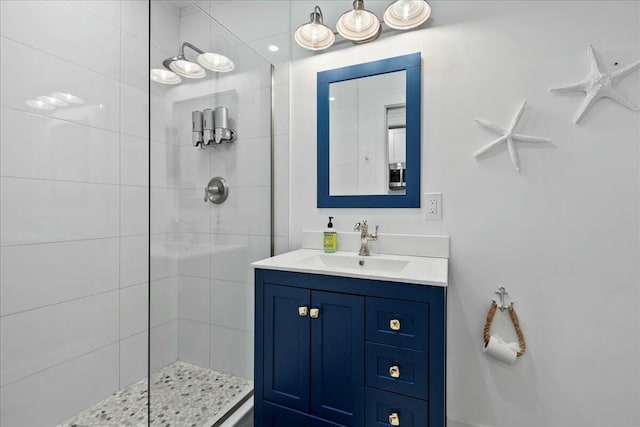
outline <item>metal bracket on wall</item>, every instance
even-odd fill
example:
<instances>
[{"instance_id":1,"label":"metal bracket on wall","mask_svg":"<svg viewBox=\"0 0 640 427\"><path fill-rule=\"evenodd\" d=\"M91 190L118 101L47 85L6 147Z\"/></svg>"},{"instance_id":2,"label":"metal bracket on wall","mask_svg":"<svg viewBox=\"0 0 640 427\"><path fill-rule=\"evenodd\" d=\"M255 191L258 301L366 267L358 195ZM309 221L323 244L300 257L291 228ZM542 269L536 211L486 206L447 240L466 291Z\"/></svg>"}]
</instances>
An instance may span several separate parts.
<instances>
[{"instance_id":1,"label":"metal bracket on wall","mask_svg":"<svg viewBox=\"0 0 640 427\"><path fill-rule=\"evenodd\" d=\"M224 178L220 177L215 177L210 180L205 189L204 201L207 202L208 201L215 204L220 204L224 202L227 198L229 193L229 186Z\"/></svg>"}]
</instances>

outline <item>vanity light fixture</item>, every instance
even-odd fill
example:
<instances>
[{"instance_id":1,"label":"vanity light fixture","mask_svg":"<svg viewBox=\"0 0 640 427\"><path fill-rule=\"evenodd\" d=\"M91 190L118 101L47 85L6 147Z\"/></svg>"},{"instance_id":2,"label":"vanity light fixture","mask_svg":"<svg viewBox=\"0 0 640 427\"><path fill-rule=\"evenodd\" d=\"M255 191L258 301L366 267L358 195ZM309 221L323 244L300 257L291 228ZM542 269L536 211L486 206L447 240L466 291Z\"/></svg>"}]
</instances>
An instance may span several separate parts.
<instances>
[{"instance_id":1,"label":"vanity light fixture","mask_svg":"<svg viewBox=\"0 0 640 427\"><path fill-rule=\"evenodd\" d=\"M389 28L397 30L408 30L416 28L425 22L430 17L431 9L426 0L395 0L391 2L384 12L384 19L380 20L375 14L365 9L364 0L353 0L353 9L341 15L336 24L337 32L334 32L322 22L322 13L319 6L315 6L309 23L301 25L296 31L295 40L301 47L311 50L323 50L328 48L334 43L336 34L357 44L369 42L377 39L381 32L383 23Z\"/></svg>"},{"instance_id":2,"label":"vanity light fixture","mask_svg":"<svg viewBox=\"0 0 640 427\"><path fill-rule=\"evenodd\" d=\"M336 24L338 33L344 38L356 42L365 42L373 40L377 38L381 31L381 24L376 15L364 8L364 0L354 0L353 5L353 9L341 15Z\"/></svg>"},{"instance_id":3,"label":"vanity light fixture","mask_svg":"<svg viewBox=\"0 0 640 427\"><path fill-rule=\"evenodd\" d=\"M315 6L314 10L310 15L310 20L309 22L298 27L294 35L295 40L300 46L309 50L323 50L333 45L335 38L333 31L327 26L323 24L323 17L322 12L319 6Z\"/></svg>"},{"instance_id":4,"label":"vanity light fixture","mask_svg":"<svg viewBox=\"0 0 640 427\"><path fill-rule=\"evenodd\" d=\"M229 58L221 54L210 52L205 52L188 42L184 42L181 47L179 54L176 56L168 58L163 61L163 65L166 69L155 68L151 70L150 76L151 80L163 84L177 84L182 81L181 77L192 79L197 79L204 78L206 74L205 68L212 71L219 72L227 72L232 71L235 67L234 62ZM189 48L198 54L195 62L187 59L185 55L185 47Z\"/></svg>"},{"instance_id":5,"label":"vanity light fixture","mask_svg":"<svg viewBox=\"0 0 640 427\"><path fill-rule=\"evenodd\" d=\"M384 15L384 23L391 28L399 30L406 30L414 28L422 24L429 18L431 11L429 4L423 0L396 0L386 8Z\"/></svg>"},{"instance_id":6,"label":"vanity light fixture","mask_svg":"<svg viewBox=\"0 0 640 427\"><path fill-rule=\"evenodd\" d=\"M183 80L177 74L169 70L155 68L150 70L150 77L152 81L163 84L171 85L180 83Z\"/></svg>"}]
</instances>

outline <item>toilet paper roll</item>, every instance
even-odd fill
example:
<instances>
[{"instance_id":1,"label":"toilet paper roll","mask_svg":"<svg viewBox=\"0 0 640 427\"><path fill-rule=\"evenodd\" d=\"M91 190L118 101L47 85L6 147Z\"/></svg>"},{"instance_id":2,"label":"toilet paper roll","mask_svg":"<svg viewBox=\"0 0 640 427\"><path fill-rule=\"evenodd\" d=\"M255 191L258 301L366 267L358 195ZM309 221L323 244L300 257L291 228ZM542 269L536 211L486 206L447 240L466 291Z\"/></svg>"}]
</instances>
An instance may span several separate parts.
<instances>
[{"instance_id":1,"label":"toilet paper roll","mask_svg":"<svg viewBox=\"0 0 640 427\"><path fill-rule=\"evenodd\" d=\"M517 343L506 343L498 336L491 335L488 344L483 347L483 351L489 355L505 363L510 364L514 364L517 357L518 347Z\"/></svg>"}]
</instances>

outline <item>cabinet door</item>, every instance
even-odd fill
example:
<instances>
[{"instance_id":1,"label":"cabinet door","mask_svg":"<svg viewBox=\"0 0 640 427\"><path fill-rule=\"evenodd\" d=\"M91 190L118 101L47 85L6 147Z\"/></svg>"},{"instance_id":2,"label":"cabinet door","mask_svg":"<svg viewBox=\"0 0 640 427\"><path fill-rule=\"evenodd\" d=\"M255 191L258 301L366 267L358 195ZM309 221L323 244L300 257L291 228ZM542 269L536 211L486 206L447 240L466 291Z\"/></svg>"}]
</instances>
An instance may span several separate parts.
<instances>
[{"instance_id":1,"label":"cabinet door","mask_svg":"<svg viewBox=\"0 0 640 427\"><path fill-rule=\"evenodd\" d=\"M310 327L308 314L302 317L298 312L299 307L309 307L310 295L310 290L266 284L264 285L264 399L303 411L309 411L310 395L310 375L309 371L310 349Z\"/></svg>"},{"instance_id":2,"label":"cabinet door","mask_svg":"<svg viewBox=\"0 0 640 427\"><path fill-rule=\"evenodd\" d=\"M364 398L364 297L318 291L311 291L312 308L319 309L319 317L311 319L311 413L324 419L348 426L364 426Z\"/></svg>"}]
</instances>

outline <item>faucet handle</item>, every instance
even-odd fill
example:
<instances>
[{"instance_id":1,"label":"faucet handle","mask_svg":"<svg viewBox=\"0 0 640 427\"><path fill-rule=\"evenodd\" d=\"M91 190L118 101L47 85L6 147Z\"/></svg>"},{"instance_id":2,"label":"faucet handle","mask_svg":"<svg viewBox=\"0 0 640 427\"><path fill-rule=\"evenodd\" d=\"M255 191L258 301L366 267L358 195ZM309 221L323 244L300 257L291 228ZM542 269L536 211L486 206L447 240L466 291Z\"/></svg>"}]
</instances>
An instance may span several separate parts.
<instances>
[{"instance_id":1,"label":"faucet handle","mask_svg":"<svg viewBox=\"0 0 640 427\"><path fill-rule=\"evenodd\" d=\"M360 231L361 226L361 222L356 222L354 226L353 232L354 231Z\"/></svg>"}]
</instances>

